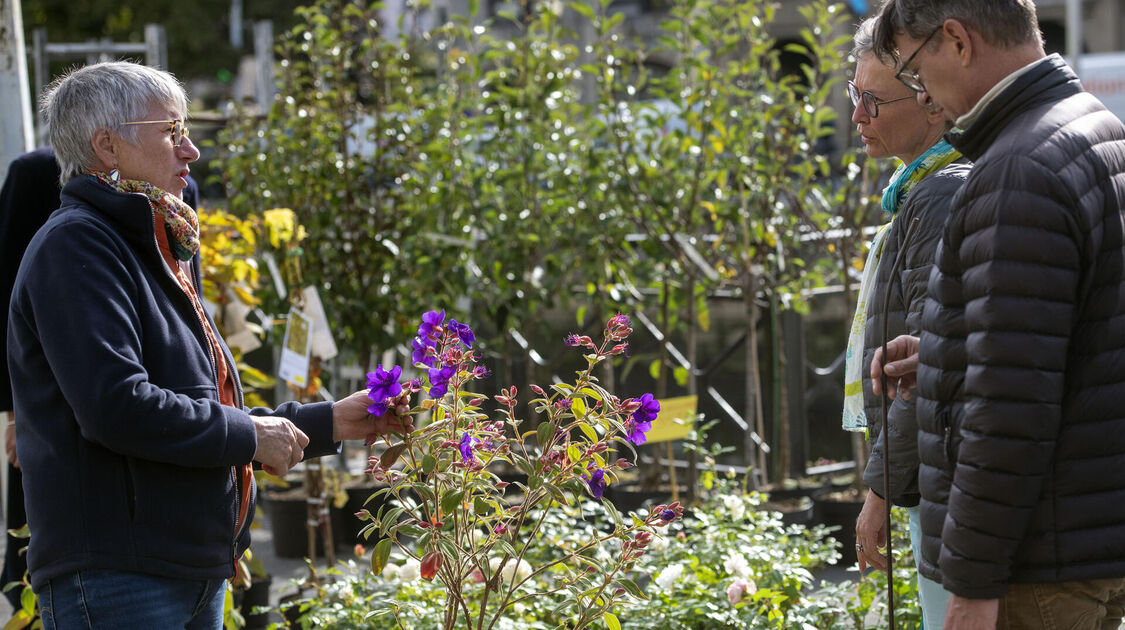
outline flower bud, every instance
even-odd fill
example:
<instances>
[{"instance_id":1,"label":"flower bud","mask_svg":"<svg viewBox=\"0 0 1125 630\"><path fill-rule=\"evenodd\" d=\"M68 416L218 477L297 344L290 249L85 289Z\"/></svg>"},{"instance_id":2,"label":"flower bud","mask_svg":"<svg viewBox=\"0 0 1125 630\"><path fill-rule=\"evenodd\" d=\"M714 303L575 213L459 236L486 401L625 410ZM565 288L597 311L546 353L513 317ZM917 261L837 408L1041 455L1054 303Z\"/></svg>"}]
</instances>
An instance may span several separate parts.
<instances>
[{"instance_id":1,"label":"flower bud","mask_svg":"<svg viewBox=\"0 0 1125 630\"><path fill-rule=\"evenodd\" d=\"M533 384L529 385L533 391L537 394L541 396L542 396L546 395L543 389L537 385Z\"/></svg>"},{"instance_id":2,"label":"flower bud","mask_svg":"<svg viewBox=\"0 0 1125 630\"><path fill-rule=\"evenodd\" d=\"M432 580L440 569L443 563L443 555L438 551L432 551L424 556L420 564L420 574L423 579L428 580Z\"/></svg>"}]
</instances>

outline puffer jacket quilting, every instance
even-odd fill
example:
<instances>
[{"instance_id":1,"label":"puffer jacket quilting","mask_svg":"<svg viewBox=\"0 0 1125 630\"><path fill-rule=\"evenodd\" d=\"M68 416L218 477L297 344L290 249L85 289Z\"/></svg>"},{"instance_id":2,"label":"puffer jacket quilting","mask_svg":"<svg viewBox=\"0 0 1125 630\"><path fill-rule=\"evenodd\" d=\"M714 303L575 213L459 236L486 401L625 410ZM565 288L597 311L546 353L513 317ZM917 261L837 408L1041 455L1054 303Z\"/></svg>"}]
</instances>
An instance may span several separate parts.
<instances>
[{"instance_id":1,"label":"puffer jacket quilting","mask_svg":"<svg viewBox=\"0 0 1125 630\"><path fill-rule=\"evenodd\" d=\"M972 598L999 598L1009 583L1057 582L1125 576L1125 220L1125 126L1092 96L1082 90L1075 74L1054 54L1019 78L990 103L970 128L950 141L976 164L954 202L937 254L924 313L918 377L918 410L923 542L920 570L957 595Z\"/></svg>"}]
</instances>

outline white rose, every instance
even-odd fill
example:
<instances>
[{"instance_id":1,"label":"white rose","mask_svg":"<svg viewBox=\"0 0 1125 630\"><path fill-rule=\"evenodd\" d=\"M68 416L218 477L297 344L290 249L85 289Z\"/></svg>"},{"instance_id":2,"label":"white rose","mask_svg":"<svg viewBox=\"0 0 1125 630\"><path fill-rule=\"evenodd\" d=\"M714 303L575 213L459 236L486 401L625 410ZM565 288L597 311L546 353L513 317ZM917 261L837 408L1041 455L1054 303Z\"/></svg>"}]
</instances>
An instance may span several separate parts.
<instances>
[{"instance_id":1,"label":"white rose","mask_svg":"<svg viewBox=\"0 0 1125 630\"><path fill-rule=\"evenodd\" d=\"M723 563L724 568L728 573L737 577L748 577L750 572L750 567L746 558L740 554L734 554L725 560Z\"/></svg>"},{"instance_id":2,"label":"white rose","mask_svg":"<svg viewBox=\"0 0 1125 630\"><path fill-rule=\"evenodd\" d=\"M675 583L679 580L683 573L684 569L682 565L678 564L674 564L663 569L655 579L655 583L662 589L666 591L671 590Z\"/></svg>"},{"instance_id":3,"label":"white rose","mask_svg":"<svg viewBox=\"0 0 1125 630\"><path fill-rule=\"evenodd\" d=\"M728 510L734 520L740 520L745 516L746 506L741 496L735 495L723 495L722 500L723 504Z\"/></svg>"},{"instance_id":4,"label":"white rose","mask_svg":"<svg viewBox=\"0 0 1125 630\"><path fill-rule=\"evenodd\" d=\"M500 572L502 580L509 583L514 575L517 582L523 581L531 575L532 569L528 563L509 558ZM492 558L490 561L490 568L492 572L496 572L501 563L501 558Z\"/></svg>"},{"instance_id":5,"label":"white rose","mask_svg":"<svg viewBox=\"0 0 1125 630\"><path fill-rule=\"evenodd\" d=\"M401 568L398 575L401 582L412 582L418 580L420 577L420 563L416 560L409 558Z\"/></svg>"},{"instance_id":6,"label":"white rose","mask_svg":"<svg viewBox=\"0 0 1125 630\"><path fill-rule=\"evenodd\" d=\"M398 578L400 573L400 565L390 562L389 561L380 574L383 579L388 580L393 580Z\"/></svg>"}]
</instances>

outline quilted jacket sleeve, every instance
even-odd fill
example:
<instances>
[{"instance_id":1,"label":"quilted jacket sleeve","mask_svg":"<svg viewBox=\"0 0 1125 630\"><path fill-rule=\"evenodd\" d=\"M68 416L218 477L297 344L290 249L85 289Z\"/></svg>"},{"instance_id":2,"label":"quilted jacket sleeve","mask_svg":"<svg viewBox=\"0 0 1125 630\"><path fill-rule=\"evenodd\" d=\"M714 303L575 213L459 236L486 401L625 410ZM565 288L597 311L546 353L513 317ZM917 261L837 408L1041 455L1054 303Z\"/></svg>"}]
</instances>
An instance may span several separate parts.
<instances>
[{"instance_id":1,"label":"quilted jacket sleeve","mask_svg":"<svg viewBox=\"0 0 1125 630\"><path fill-rule=\"evenodd\" d=\"M921 327L921 313L927 294L927 285L935 253L949 210L951 199L961 184L968 167L957 165L946 171L936 173L919 184L907 199L895 220L889 239L887 254L881 260L879 277L882 285L876 300L869 305L868 321L880 328L866 334L864 375L870 374L870 363L875 349L881 342L881 330L883 299L887 291L891 291L890 306L887 313L889 339L904 334L919 335ZM914 398L907 400L900 397L892 402L888 408L889 440L889 491L891 500L898 505L914 506L918 503L917 475L919 462ZM864 474L864 482L880 496L884 493L883 469L884 451L879 397L871 393L870 378L865 376L864 385L872 444L870 456ZM905 247L905 256L901 271L887 286L894 259Z\"/></svg>"},{"instance_id":2,"label":"quilted jacket sleeve","mask_svg":"<svg viewBox=\"0 0 1125 630\"><path fill-rule=\"evenodd\" d=\"M1083 260L1084 235L1089 232L1075 213L1072 189L1051 170L1024 155L1011 154L980 165L962 199L962 210L952 226L950 241L959 253L965 305L966 359L964 403L953 431L959 436L947 515L942 532L941 568L946 589L968 598L993 598L1002 596L1016 550L1025 535L1053 456L1059 432L1069 337L1076 318L1076 301ZM1010 190L988 185L1002 180Z\"/></svg>"}]
</instances>

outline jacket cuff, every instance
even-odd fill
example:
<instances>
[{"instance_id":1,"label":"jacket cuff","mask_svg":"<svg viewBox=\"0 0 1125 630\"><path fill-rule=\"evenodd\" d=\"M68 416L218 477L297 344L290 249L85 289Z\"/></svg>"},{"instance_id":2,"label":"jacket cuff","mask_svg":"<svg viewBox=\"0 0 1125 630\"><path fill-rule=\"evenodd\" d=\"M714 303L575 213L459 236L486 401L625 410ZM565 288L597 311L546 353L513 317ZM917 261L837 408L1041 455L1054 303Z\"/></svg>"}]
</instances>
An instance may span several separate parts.
<instances>
[{"instance_id":1,"label":"jacket cuff","mask_svg":"<svg viewBox=\"0 0 1125 630\"><path fill-rule=\"evenodd\" d=\"M321 402L301 405L292 418L293 423L309 437L309 444L304 450L304 458L307 459L340 453L341 442L333 442L333 402Z\"/></svg>"},{"instance_id":2,"label":"jacket cuff","mask_svg":"<svg viewBox=\"0 0 1125 630\"><path fill-rule=\"evenodd\" d=\"M257 434L253 421L248 414L241 410L233 407L221 406L228 427L224 461L243 463L251 462L257 449Z\"/></svg>"}]
</instances>

